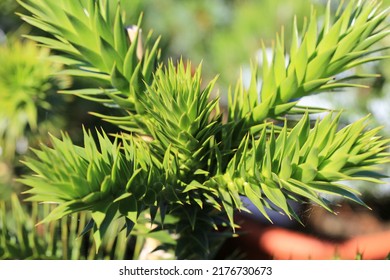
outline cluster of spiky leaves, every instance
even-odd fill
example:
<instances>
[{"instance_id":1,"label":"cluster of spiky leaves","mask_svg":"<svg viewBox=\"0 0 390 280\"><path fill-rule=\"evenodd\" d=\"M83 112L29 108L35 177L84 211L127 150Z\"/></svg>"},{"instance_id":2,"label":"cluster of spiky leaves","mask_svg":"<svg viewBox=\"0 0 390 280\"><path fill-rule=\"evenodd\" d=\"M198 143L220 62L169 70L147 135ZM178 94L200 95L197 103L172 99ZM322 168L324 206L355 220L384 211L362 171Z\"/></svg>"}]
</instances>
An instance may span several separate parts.
<instances>
[{"instance_id":1,"label":"cluster of spiky leaves","mask_svg":"<svg viewBox=\"0 0 390 280\"><path fill-rule=\"evenodd\" d=\"M244 139L227 168L227 174L231 184L229 191L232 198L244 195L269 219L265 208L272 208L300 220L289 203L293 201L301 201L302 196L332 212L329 203L320 194L336 194L364 205L358 196L359 192L355 189L339 183L341 181L362 180L380 183L381 174L375 173L378 167L372 165L373 161L377 164L389 162L389 155L386 151L389 140L376 136L378 129L365 131L366 125L366 119L362 119L338 131L340 113L334 119L330 113L323 119L316 122L311 129L309 116L305 115L289 132L286 126L276 134L272 125L269 135L264 128L258 138L248 137ZM230 212L231 219L233 216L232 210ZM241 206L235 201L237 207Z\"/></svg>"},{"instance_id":2,"label":"cluster of spiky leaves","mask_svg":"<svg viewBox=\"0 0 390 280\"><path fill-rule=\"evenodd\" d=\"M151 46L150 39L151 33L143 46L142 57L139 50L141 43L137 29L133 31L135 35L131 36L126 31L123 21L123 14L119 2L101 0L59 1L19 1L22 6L32 12L35 16L22 15L23 19L30 24L39 28L53 35L55 39L39 36L26 36L55 50L63 52L64 55L52 57L56 60L70 66L70 68L61 73L99 80L103 86L99 88L77 90L64 92L102 103L115 103L122 109L140 113L142 107L138 101L143 97L137 95L142 94L146 84L150 84L152 80L152 74L159 59L158 40Z\"/></svg>"},{"instance_id":3,"label":"cluster of spiky leaves","mask_svg":"<svg viewBox=\"0 0 390 280\"><path fill-rule=\"evenodd\" d=\"M25 164L36 173L21 181L30 187L31 200L59 203L58 207L45 220L57 219L74 212L86 210L91 211L93 220L85 230L92 229L98 245L113 220L121 217L128 232L148 213L149 221L156 224L154 231L164 230L177 234L177 242L163 245L175 245L177 258L210 258L216 235L215 230L222 225L229 225L234 229L234 211L246 210L239 196L246 196L267 217L266 208L275 208L291 217L300 219L289 205L291 200L304 201L308 199L331 211L330 204L320 194L327 193L346 197L362 204L356 191L336 182L347 180L375 180L382 175L374 172L377 165L388 161L387 141L377 136L379 129L367 130L365 120L361 120L339 130L339 116L329 115L312 127L308 113L292 128L286 124L279 126L265 120L301 110L292 99L328 89L337 89L347 86L333 76L361 63L381 58L363 58L371 52L367 48L387 34L388 30L380 26L387 16L374 2L354 1L339 11L333 21L328 7L323 27L318 34L315 12L304 31L301 44L295 27L293 46L289 53L290 61L286 67L283 37L278 38L272 61L263 65L261 93L258 92L257 71L255 66L251 86L246 90L240 81L230 99L227 124L220 117L218 99L210 98L215 80L203 87L200 68L193 72L190 63L168 61L167 66L154 67L154 62L158 60L157 42L151 50L146 46L144 57L137 56L138 42L127 39L119 5L114 19L110 17L108 1L99 0L59 1L22 1L34 17L23 16L28 22L53 34L56 38L32 37L50 47L68 53L73 73L88 78L98 78L106 82L106 90L79 90L74 93L95 101L113 103L125 116L100 116L117 125L123 131L112 140L103 133L97 133L97 141L86 132L84 147L76 147L66 135L60 140L53 137L53 148L43 147L35 152L38 159L28 158ZM174 223L163 223L167 214L176 218ZM99 99L101 92L109 98Z\"/></svg>"},{"instance_id":4,"label":"cluster of spiky leaves","mask_svg":"<svg viewBox=\"0 0 390 280\"><path fill-rule=\"evenodd\" d=\"M230 101L231 112L229 116L229 120L244 119L247 127L252 127L270 117L274 118L290 112L302 111L296 105L299 99L310 94L349 87L365 87L358 84L346 83L349 80L372 77L376 76L371 74L355 74L351 76L336 76L338 74L362 64L387 58L386 56L374 55L380 49L369 49L372 45L386 37L390 32L387 24L383 24L386 20L389 9L381 10L380 4L375 1L350 1L346 7L341 3L334 17L332 16L330 0L323 18L322 28L318 26L316 13L313 9L310 19L306 21L301 34L298 30L296 19L293 26L291 47L287 53L284 38L284 30L276 39L275 45L272 49L272 58L270 62L264 44L263 46L262 69L260 69L261 81L261 89L258 93L257 66L253 70L253 76L250 88L244 90L241 80L237 85Z\"/></svg>"},{"instance_id":5,"label":"cluster of spiky leaves","mask_svg":"<svg viewBox=\"0 0 390 280\"><path fill-rule=\"evenodd\" d=\"M34 150L38 160L30 159L25 163L40 177L30 177L22 181L29 185L41 186L28 191L32 196L29 200L40 201L48 201L60 204L45 218L44 222L58 219L68 214L85 210L91 211L93 222L89 226L94 227L96 244L99 248L103 236L107 230L109 225L118 215L125 217L128 230L132 229L143 209L154 205L158 194L162 192L162 175L159 169L154 163L146 146L134 140L124 141L121 147L116 140L112 143L107 135L98 133L98 146L94 141L91 134L84 132L84 148L74 146L69 137L64 136L62 141L53 137L53 149L43 146L41 151ZM53 171L48 173L47 168Z\"/></svg>"},{"instance_id":6,"label":"cluster of spiky leaves","mask_svg":"<svg viewBox=\"0 0 390 280\"><path fill-rule=\"evenodd\" d=\"M158 213L162 222L167 213L186 221L180 228L177 224L171 227L177 234L197 228L202 224L196 222L203 215L203 228L215 228L223 221L209 212L202 213L202 209L208 208L221 209L216 196L200 183L208 176L211 156L210 150L215 144L214 135L222 126L221 122L212 119L211 115L216 102L208 102L212 84L201 91L200 78L200 68L192 78L190 65L186 68L182 62L176 69L170 64L169 69L157 69L154 86L147 87L146 95L154 98L145 100L144 106L152 118L144 120L145 131L151 138L127 136L117 137L113 143L105 134L97 133L98 145L90 133L85 132L84 147L74 146L68 136L64 135L62 141L52 136L53 148L42 146L41 150L34 150L37 159L29 158L25 164L39 176L31 176L19 181L34 187L26 192L32 195L28 200L37 201L48 201L60 204L43 222L48 222L72 213L86 210L91 211L92 221L87 229L93 228L95 240L98 246L112 221L122 217L129 233L143 213L147 213L153 223ZM184 246L192 245L191 250L180 250L180 254L192 251L205 243L198 239L196 243L178 242ZM168 224L155 229L170 229ZM176 107L157 108L169 104ZM201 247L204 252L210 253L210 250ZM172 119L172 114L176 114L177 120ZM52 171L47 174L47 167ZM172 70L178 74L172 75ZM170 101L165 104L162 100Z\"/></svg>"},{"instance_id":7,"label":"cluster of spiky leaves","mask_svg":"<svg viewBox=\"0 0 390 280\"><path fill-rule=\"evenodd\" d=\"M10 160L15 156L16 143L26 136L26 131L31 130L36 130L38 126L38 115L40 110L47 110L51 108L51 104L48 102L50 94L54 94L54 90L60 88L66 88L69 84L69 79L64 76L54 79L52 75L58 72L62 66L61 64L48 61L49 53L49 49L45 48L39 48L34 42L30 41L22 42L10 35L5 43L0 45L0 59L1 63L0 76L0 157Z\"/></svg>"}]
</instances>

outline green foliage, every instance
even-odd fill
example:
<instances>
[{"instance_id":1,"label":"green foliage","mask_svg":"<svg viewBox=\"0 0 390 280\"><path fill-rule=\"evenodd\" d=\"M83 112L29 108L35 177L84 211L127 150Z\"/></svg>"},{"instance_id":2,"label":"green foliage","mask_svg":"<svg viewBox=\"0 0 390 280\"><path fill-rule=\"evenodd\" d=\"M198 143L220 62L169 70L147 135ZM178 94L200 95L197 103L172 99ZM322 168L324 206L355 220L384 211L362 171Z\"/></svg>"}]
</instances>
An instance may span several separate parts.
<instances>
[{"instance_id":1,"label":"green foliage","mask_svg":"<svg viewBox=\"0 0 390 280\"><path fill-rule=\"evenodd\" d=\"M35 43L31 41L22 42L11 36L6 43L0 45L0 60L1 64L0 73L0 158L11 159L14 157L16 150L16 143L26 137L27 131L37 131L39 122L39 114L52 108L52 104L49 103L50 98L58 88L66 88L69 84L69 79L64 76L57 76L55 79L52 75L60 70L62 66L61 64L48 61L49 53L49 49L37 47Z\"/></svg>"},{"instance_id":2,"label":"green foliage","mask_svg":"<svg viewBox=\"0 0 390 280\"><path fill-rule=\"evenodd\" d=\"M84 148L74 146L68 136L63 136L63 142L53 137L53 148L42 147L42 151L35 150L38 160L29 159L26 164L37 173L40 177L29 177L21 182L38 187L28 191L32 196L29 200L38 201L50 201L61 204L45 218L44 222L55 220L72 213L87 210L91 211L96 233L94 237L99 248L103 236L106 232L111 222L118 217L125 217L128 230L129 232L136 222L142 210L155 203L155 198L162 188L160 170L154 166L145 145L132 140L123 142L123 149L117 142L111 143L107 136L99 134L99 145L96 144L90 134L84 133ZM49 174L45 171L48 166L54 171Z\"/></svg>"},{"instance_id":3,"label":"green foliage","mask_svg":"<svg viewBox=\"0 0 390 280\"><path fill-rule=\"evenodd\" d=\"M295 23L292 47L286 55L283 34L277 38L271 61L267 61L265 50L261 72L253 65L251 85L245 89L241 78L230 97L228 116L224 119L220 112L219 99L212 97L215 80L208 83L202 83L200 66L194 72L190 63L168 61L165 65L159 62L158 42L141 44L141 33L138 28L128 37L119 0L114 17L107 0L54 1L20 1L34 16L22 16L27 22L52 34L55 38L29 37L61 53L56 59L70 66L65 73L103 82L105 89L83 89L67 92L113 107L113 116L96 115L118 126L118 132L112 139L102 132L95 137L85 130L83 147L74 145L69 136L64 134L61 139L52 136L52 148L42 145L40 150L34 150L35 157L26 158L25 165L35 173L19 181L31 187L27 192L32 201L52 202L58 205L42 222L50 222L81 211L90 211L92 220L84 231L92 230L97 250L114 221L121 220L127 233L142 236L146 232L137 231L137 227L150 223L154 225L153 233L165 233L161 249L175 249L176 258L210 258L222 239L229 234L217 230L229 226L235 232L234 211L247 211L240 198L245 195L267 218L266 208L275 208L290 217L300 219L289 204L291 200L302 202L309 200L331 211L331 204L321 195L325 193L348 198L363 205L356 191L339 182L349 180L377 181L382 175L375 172L378 165L389 161L389 154L385 152L389 141L378 136L379 128L367 129L366 118L340 129L339 115L330 114L311 125L311 113L324 110L296 107L296 99L325 90L335 90L352 85L334 76L360 64L385 57L366 57L373 52L369 47L386 36L389 31L383 25L388 13L380 10L377 2L351 1L344 9L342 5L333 20L329 7L322 28L318 28L314 10L300 37ZM301 120L291 126L287 114L297 114ZM258 71L261 78L261 89L259 93ZM369 77L364 73L358 77Z\"/></svg>"},{"instance_id":4,"label":"green foliage","mask_svg":"<svg viewBox=\"0 0 390 280\"><path fill-rule=\"evenodd\" d=\"M373 77L372 75L362 74L340 78L336 75L356 66L365 63L386 58L381 56L368 56L380 50L368 49L389 34L387 26L380 25L387 19L388 11L380 11L377 3L373 2L356 3L356 1L351 1L343 10L341 5L338 12L334 18L330 15L330 1L328 4L321 29L317 25L317 19L315 9L312 13L311 17L303 29L302 36L299 34L296 21L294 23L291 47L287 56L284 40L284 33L277 37L275 45L272 49L272 60L268 62L267 51L263 46L263 64L260 70L261 80L261 90L258 94L257 67L254 67L251 85L247 90L243 88L241 80L239 81L230 103L231 112L230 119L245 118L246 127L252 127L270 117L274 118L290 112L295 106L299 98L315 93L340 89L346 87L357 87L361 85L348 83L345 81L361 78Z\"/></svg>"},{"instance_id":5,"label":"green foliage","mask_svg":"<svg viewBox=\"0 0 390 280\"><path fill-rule=\"evenodd\" d=\"M113 2L84 0L82 1L19 1L22 6L35 13L35 17L23 15L22 18L27 22L57 37L56 39L39 36L26 36L55 50L61 51L68 55L53 57L57 60L71 67L62 74L78 76L99 80L107 87L112 86L116 89L84 89L67 92L88 99L105 103L116 103L123 109L133 112L142 110L142 106L138 102L139 96L145 87L145 83L151 84L152 74L159 57L158 41L151 45L150 33L144 45L143 45L138 31L124 26L120 4L114 7ZM112 100L107 100L101 96L108 96ZM112 11L115 7L116 12L113 16Z\"/></svg>"},{"instance_id":6,"label":"green foliage","mask_svg":"<svg viewBox=\"0 0 390 280\"><path fill-rule=\"evenodd\" d=\"M15 12L15 11L18 6L17 2L12 0L0 0L0 17L1 15L0 22L0 30L4 31L8 26L13 24L15 19L12 16L10 17L11 14Z\"/></svg>"},{"instance_id":7,"label":"green foliage","mask_svg":"<svg viewBox=\"0 0 390 280\"><path fill-rule=\"evenodd\" d=\"M338 131L340 114L333 118L329 113L324 119L316 122L312 129L307 114L289 131L286 125L276 136L275 129L271 126L271 131L267 136L266 129L262 130L260 137L256 139L245 138L226 169L231 186L229 190L231 196L244 195L268 218L265 207L270 207L269 202L276 206L276 210L280 211L299 220L299 218L290 206L288 201L300 201L302 197L306 198L331 211L328 202L322 198L320 194L334 194L345 197L363 205L363 202L358 198L359 193L354 189L337 182L341 181L362 180L380 182L374 178L380 178L384 176L374 172L377 168L372 163L381 164L389 161L389 153L384 152L389 141L376 136L378 129L370 130L365 130L366 124L364 118Z\"/></svg>"},{"instance_id":8,"label":"green foliage","mask_svg":"<svg viewBox=\"0 0 390 280\"><path fill-rule=\"evenodd\" d=\"M133 253L129 250L129 246L123 246L129 242L125 232L117 234L119 223L113 223L109 232L103 241L99 254L96 254L94 246L92 233L81 236L83 229L88 223L90 215L85 212L78 213L70 215L59 220L44 224L36 225L39 221L50 213L54 207L50 204L40 205L37 202L27 206L21 204L16 194L13 194L10 200L4 201L0 201L0 259L50 259L54 260L63 259L125 259Z\"/></svg>"}]
</instances>

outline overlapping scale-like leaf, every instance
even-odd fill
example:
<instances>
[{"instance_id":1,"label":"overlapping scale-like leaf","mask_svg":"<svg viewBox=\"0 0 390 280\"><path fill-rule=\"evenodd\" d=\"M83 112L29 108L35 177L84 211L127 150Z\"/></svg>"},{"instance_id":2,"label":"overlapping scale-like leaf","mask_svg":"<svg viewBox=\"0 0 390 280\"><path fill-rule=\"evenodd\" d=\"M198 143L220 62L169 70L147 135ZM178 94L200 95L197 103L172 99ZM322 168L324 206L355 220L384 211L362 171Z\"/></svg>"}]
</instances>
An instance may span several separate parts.
<instances>
[{"instance_id":1,"label":"overlapping scale-like leaf","mask_svg":"<svg viewBox=\"0 0 390 280\"><path fill-rule=\"evenodd\" d=\"M203 166L205 162L210 143L217 133L221 128L221 122L213 114L214 110L217 109L217 99L210 101L210 96L215 80L210 83L203 89L201 82L201 67L193 72L190 63L186 64L181 60L176 67L171 60L166 69L160 68L155 75L155 80L152 86L148 86L147 91L147 97L144 102L144 106L147 112L151 117L148 123L148 132L152 137L164 151L169 148L172 154L176 154L178 159L179 170L182 180L188 181L188 174L192 174L195 170L207 167Z\"/></svg>"},{"instance_id":2,"label":"overlapping scale-like leaf","mask_svg":"<svg viewBox=\"0 0 390 280\"><path fill-rule=\"evenodd\" d=\"M152 80L152 74L159 59L158 40L152 44L150 33L143 45L139 27L125 27L121 6L119 2L117 4L106 1L96 1L92 0L74 1L65 0L55 1L40 1L19 1L21 5L34 15L21 15L25 21L53 35L54 39L41 36L27 36L30 38L52 49L62 52L67 55L56 56L52 58L70 66L65 74L98 80L108 91L92 89L88 91L85 89L62 93L74 94L98 102L106 103L107 96L124 109L134 111L140 110L137 97L144 92L144 83L150 84ZM111 11L115 6L116 12Z\"/></svg>"},{"instance_id":3,"label":"overlapping scale-like leaf","mask_svg":"<svg viewBox=\"0 0 390 280\"><path fill-rule=\"evenodd\" d=\"M370 181L380 183L378 179L384 175L372 171L378 171L378 165L390 161L389 154L386 150L390 141L377 135L379 129L367 130L366 125L367 117L339 130L339 114L334 117L330 113L323 119L317 121L313 128L310 127L309 117L307 113L290 131L286 124L279 133L275 134L272 125L270 125L271 133L267 134L265 128L258 138L247 138L243 140L237 152L228 165L226 174L229 182L232 186L229 191L232 202L234 196L245 195L267 217L265 209L272 205L289 216L297 217L289 205L290 201L305 198L331 211L330 205L320 194L329 194L341 196L361 204L365 204L360 200L358 191L339 182L354 180ZM232 209L225 207L226 211L232 215ZM237 203L235 208L240 209Z\"/></svg>"},{"instance_id":4,"label":"overlapping scale-like leaf","mask_svg":"<svg viewBox=\"0 0 390 280\"><path fill-rule=\"evenodd\" d=\"M381 49L370 49L371 46L388 35L389 31L385 23L389 10L381 10L377 1L349 1L345 8L341 3L335 18L331 16L331 6L329 1L322 25L318 27L318 19L315 9L300 35L296 21L293 26L291 47L288 52L284 43L283 31L276 39L275 45L272 49L272 57L270 62L267 53L267 49L263 47L262 67L260 73L261 85L257 79L257 67L252 67L252 85L247 89L243 88L241 80L231 95L229 120L245 119L246 127L252 128L267 118L274 118L284 114L295 108L297 99L314 93L348 87L358 87L362 85L345 82L356 78L356 76L340 77L336 75L358 65L372 61L383 59L387 56L371 55ZM372 77L372 75L358 74L360 78Z\"/></svg>"},{"instance_id":5,"label":"overlapping scale-like leaf","mask_svg":"<svg viewBox=\"0 0 390 280\"><path fill-rule=\"evenodd\" d=\"M121 145L117 140L113 142L105 134L97 133L97 142L90 133L84 132L84 147L75 146L66 134L62 140L52 137L53 147L42 146L41 150L34 150L36 157L27 159L25 164L36 174L19 180L32 188L25 192L31 195L28 200L33 201L41 201L59 204L45 219L44 222L58 219L66 215L84 210L91 210L95 228L95 239L99 245L102 236L114 217L126 217L128 227L135 224L141 212L147 207L155 205L157 200L156 194L160 193L163 188L162 176L158 166L154 165L144 145L134 140L124 141Z\"/></svg>"}]
</instances>

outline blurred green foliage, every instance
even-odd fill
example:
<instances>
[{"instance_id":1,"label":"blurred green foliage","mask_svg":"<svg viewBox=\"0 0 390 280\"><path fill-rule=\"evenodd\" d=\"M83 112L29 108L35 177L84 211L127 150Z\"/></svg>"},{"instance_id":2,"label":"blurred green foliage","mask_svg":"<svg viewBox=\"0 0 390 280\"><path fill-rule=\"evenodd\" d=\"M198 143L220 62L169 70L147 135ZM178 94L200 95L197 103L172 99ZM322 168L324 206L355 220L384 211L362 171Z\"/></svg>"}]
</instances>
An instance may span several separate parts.
<instances>
[{"instance_id":1,"label":"blurred green foliage","mask_svg":"<svg viewBox=\"0 0 390 280\"><path fill-rule=\"evenodd\" d=\"M248 57L255 59L256 53L261 47L261 40L263 40L270 46L275 35L286 23L290 23L295 15L300 19L299 26L303 24L304 18L310 14L311 5L305 0L292 0L282 1L264 0L260 1L250 0L217 0L213 1L203 0L169 1L147 0L142 2L140 10L145 10L144 24L146 28L155 30L155 34L162 34L162 45L166 48L165 55L175 57L186 56L196 63L204 61L205 74L211 77L217 73L222 73L219 83L225 88L237 77L243 64L249 64ZM325 9L319 1L313 1L315 9ZM286 34L291 33L289 29Z\"/></svg>"},{"instance_id":2,"label":"blurred green foliage","mask_svg":"<svg viewBox=\"0 0 390 280\"><path fill-rule=\"evenodd\" d=\"M56 95L57 90L69 87L71 80L66 76L53 76L62 68L61 64L49 60L49 50L44 48L37 47L36 43L29 41L22 41L9 35L7 41L0 46L0 60L1 64L0 73L0 146L2 150L0 157L10 160L14 157L15 153L22 154L26 152L28 144L28 134L34 133L38 133L38 127L43 128L39 119L45 120L45 112L53 109L52 107L58 103L58 98L52 97Z\"/></svg>"},{"instance_id":3,"label":"blurred green foliage","mask_svg":"<svg viewBox=\"0 0 390 280\"><path fill-rule=\"evenodd\" d=\"M69 216L55 222L37 225L40 220L50 213L53 205L47 204L43 206L36 203L29 204L21 203L17 195L13 194L9 200L5 201L0 201L0 260L5 259L47 259L51 260L70 259L123 259L130 258L133 253L126 244L131 240L127 238L125 232L117 235L119 224L115 224L110 228L111 234L108 234L102 243L102 250L97 254L93 243L92 234L88 234L80 238L80 236L85 226L90 218L86 213L81 213Z\"/></svg>"}]
</instances>

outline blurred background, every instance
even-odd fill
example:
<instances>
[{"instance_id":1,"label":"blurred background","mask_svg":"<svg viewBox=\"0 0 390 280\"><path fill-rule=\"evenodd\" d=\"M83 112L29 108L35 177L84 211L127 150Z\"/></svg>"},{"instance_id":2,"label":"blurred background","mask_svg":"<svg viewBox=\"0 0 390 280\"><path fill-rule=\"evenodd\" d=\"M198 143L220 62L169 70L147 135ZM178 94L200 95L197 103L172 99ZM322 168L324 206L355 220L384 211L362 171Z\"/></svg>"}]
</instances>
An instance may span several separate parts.
<instances>
[{"instance_id":1,"label":"blurred background","mask_svg":"<svg viewBox=\"0 0 390 280\"><path fill-rule=\"evenodd\" d=\"M30 152L28 147L36 147L41 143L48 143L48 133L59 135L61 131L67 131L76 143L80 143L82 124L86 127L103 127L108 131L115 131L112 127L87 113L93 111L104 112L108 108L71 96L64 96L56 92L60 89L86 86L84 80L72 79L64 75L54 75L64 67L49 59L49 51L23 39L22 34L37 34L41 32L23 23L17 14L24 11L15 0L0 0L0 258L20 259L27 258L129 258L132 253L119 248L120 240L106 240L103 252L96 256L91 253L91 240L88 236L76 242L72 239L88 218L84 214L67 218L56 224L35 228L34 224L50 211L50 206L40 207L23 201L23 187L14 180L25 172L19 161ZM304 18L310 15L312 7L317 9L320 21L327 1L317 0L163 0L122 0L128 25L136 24L142 11L144 35L151 29L155 38L162 36L161 47L164 60L183 57L192 61L194 65L202 62L204 79L210 80L219 74L217 86L222 102L226 102L229 85L234 85L241 72L244 78L250 78L250 61L259 61L258 55L262 42L268 47L272 46L275 35L284 27L287 45L294 15L298 20L298 26L302 26ZM299 225L274 212L275 225L319 238L338 242L358 235L378 232L390 229L390 188L388 184L380 185L365 183L352 185L363 193L363 199L373 210L339 200L334 200L335 207L339 209L340 215L333 216L312 205L297 205L297 209L303 218L305 226ZM390 137L390 69L388 60L364 65L364 72L377 73L382 76L361 82L370 88L348 90L341 93L325 93L301 99L302 104L345 110L343 122L348 123L369 114L373 116L372 126L383 125L382 135ZM270 252L259 250L258 255L252 255L253 258L272 258ZM259 216L255 220L260 229L270 225ZM229 248L225 251L240 250L244 243L236 242L235 248ZM390 36L381 42L385 48L390 45ZM383 6L389 6L390 0L383 0ZM333 1L332 8L337 9L338 1ZM384 166L386 174L390 174L390 167ZM122 242L133 242L122 236ZM114 6L117 1L110 1Z\"/></svg>"}]
</instances>

